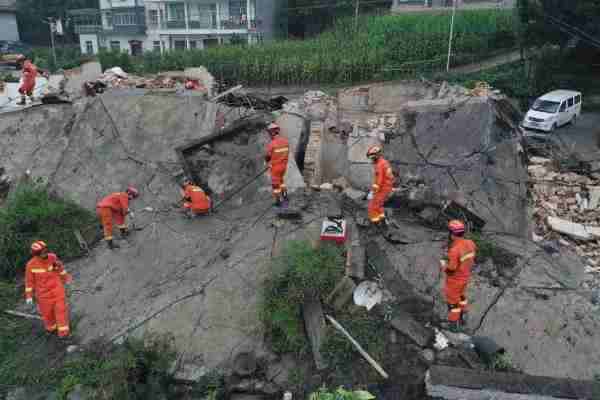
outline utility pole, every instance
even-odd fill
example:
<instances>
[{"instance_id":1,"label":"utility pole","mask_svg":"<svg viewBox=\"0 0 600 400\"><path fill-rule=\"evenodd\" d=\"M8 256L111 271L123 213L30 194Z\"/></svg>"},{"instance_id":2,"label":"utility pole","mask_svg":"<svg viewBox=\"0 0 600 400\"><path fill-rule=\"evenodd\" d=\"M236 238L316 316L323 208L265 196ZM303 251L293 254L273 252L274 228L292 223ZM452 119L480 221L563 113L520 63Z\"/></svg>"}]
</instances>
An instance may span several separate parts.
<instances>
[{"instance_id":1,"label":"utility pole","mask_svg":"<svg viewBox=\"0 0 600 400\"><path fill-rule=\"evenodd\" d=\"M448 52L446 71L449 72L450 68L451 59L452 47L453 35L454 25L456 10L457 0L453 0L453 8L451 20L450 31L449 39Z\"/></svg>"},{"instance_id":2,"label":"utility pole","mask_svg":"<svg viewBox=\"0 0 600 400\"><path fill-rule=\"evenodd\" d=\"M359 14L360 0L355 0L355 31L358 31L358 22Z\"/></svg>"},{"instance_id":3,"label":"utility pole","mask_svg":"<svg viewBox=\"0 0 600 400\"><path fill-rule=\"evenodd\" d=\"M49 25L51 38L51 48L54 62L54 66L56 69L58 65L55 47L55 43L54 36L56 29L56 24L55 20L51 18L47 18L46 20L43 20L43 22Z\"/></svg>"}]
</instances>

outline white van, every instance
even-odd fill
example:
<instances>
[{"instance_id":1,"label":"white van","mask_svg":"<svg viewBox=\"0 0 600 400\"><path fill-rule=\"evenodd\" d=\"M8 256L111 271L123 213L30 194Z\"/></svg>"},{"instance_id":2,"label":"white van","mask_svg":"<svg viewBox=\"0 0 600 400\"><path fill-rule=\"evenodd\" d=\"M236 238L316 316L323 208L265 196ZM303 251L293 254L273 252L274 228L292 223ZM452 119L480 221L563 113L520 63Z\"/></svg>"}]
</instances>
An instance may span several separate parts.
<instances>
[{"instance_id":1,"label":"white van","mask_svg":"<svg viewBox=\"0 0 600 400\"><path fill-rule=\"evenodd\" d=\"M580 92L564 90L557 90L546 94L537 99L526 115L522 123L522 128L540 130L550 132L563 125L570 123L574 123L581 113L582 101L582 95Z\"/></svg>"}]
</instances>

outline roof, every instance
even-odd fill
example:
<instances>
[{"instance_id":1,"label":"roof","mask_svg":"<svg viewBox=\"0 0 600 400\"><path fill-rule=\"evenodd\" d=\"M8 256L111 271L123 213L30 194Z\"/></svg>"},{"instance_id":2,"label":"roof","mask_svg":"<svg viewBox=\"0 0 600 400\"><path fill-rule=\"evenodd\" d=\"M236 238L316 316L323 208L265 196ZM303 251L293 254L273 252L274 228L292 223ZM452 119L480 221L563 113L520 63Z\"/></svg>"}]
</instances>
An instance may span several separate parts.
<instances>
[{"instance_id":1,"label":"roof","mask_svg":"<svg viewBox=\"0 0 600 400\"><path fill-rule=\"evenodd\" d=\"M0 0L0 11L16 11L16 0Z\"/></svg>"},{"instance_id":2,"label":"roof","mask_svg":"<svg viewBox=\"0 0 600 400\"><path fill-rule=\"evenodd\" d=\"M556 90L551 92L550 92L540 97L541 100L556 101L562 100L566 97L568 97L581 94L580 92L567 90Z\"/></svg>"}]
</instances>

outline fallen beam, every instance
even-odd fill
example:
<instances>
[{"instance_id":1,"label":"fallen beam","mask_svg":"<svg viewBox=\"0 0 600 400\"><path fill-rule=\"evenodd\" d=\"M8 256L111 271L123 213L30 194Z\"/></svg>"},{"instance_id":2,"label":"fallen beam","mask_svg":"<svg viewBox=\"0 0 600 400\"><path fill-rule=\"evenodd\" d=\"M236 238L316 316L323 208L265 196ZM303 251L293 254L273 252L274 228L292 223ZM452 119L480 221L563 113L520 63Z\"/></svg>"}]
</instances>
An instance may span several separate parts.
<instances>
[{"instance_id":1,"label":"fallen beam","mask_svg":"<svg viewBox=\"0 0 600 400\"><path fill-rule=\"evenodd\" d=\"M342 325L337 322L333 317L327 315L326 317L333 325L337 329L348 339L363 357L384 379L388 379L390 377L377 362L373 359L351 335L344 329Z\"/></svg>"},{"instance_id":2,"label":"fallen beam","mask_svg":"<svg viewBox=\"0 0 600 400\"><path fill-rule=\"evenodd\" d=\"M594 393L599 389L594 387L594 382L547 377L543 377L514 373L504 373L492 371L471 370L438 365L430 367L425 380L427 393L430 397L451 400L479 400L485 398L492 398L496 400L521 400L594 399Z\"/></svg>"},{"instance_id":3,"label":"fallen beam","mask_svg":"<svg viewBox=\"0 0 600 400\"><path fill-rule=\"evenodd\" d=\"M302 311L306 330L311 345L313 357L317 369L320 370L327 368L327 365L320 352L320 349L325 337L325 332L326 326L321 303L317 295L313 292L309 292L305 293L305 299L302 307Z\"/></svg>"},{"instance_id":4,"label":"fallen beam","mask_svg":"<svg viewBox=\"0 0 600 400\"><path fill-rule=\"evenodd\" d=\"M399 311L395 318L390 321L390 325L395 329L413 341L420 346L423 347L427 346L433 339L433 332L425 327L414 319L411 315L403 311Z\"/></svg>"}]
</instances>

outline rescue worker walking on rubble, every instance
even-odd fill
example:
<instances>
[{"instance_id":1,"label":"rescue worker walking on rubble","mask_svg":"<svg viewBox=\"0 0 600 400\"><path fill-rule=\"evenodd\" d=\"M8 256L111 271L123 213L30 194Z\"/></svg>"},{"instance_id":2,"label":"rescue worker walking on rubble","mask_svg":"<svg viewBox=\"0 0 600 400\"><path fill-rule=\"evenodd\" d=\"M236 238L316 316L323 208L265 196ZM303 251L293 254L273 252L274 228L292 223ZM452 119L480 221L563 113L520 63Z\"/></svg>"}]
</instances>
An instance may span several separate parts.
<instances>
[{"instance_id":1,"label":"rescue worker walking on rubble","mask_svg":"<svg viewBox=\"0 0 600 400\"><path fill-rule=\"evenodd\" d=\"M201 215L205 215L209 213L211 209L211 200L199 186L193 184L192 180L186 179L183 184L181 192L183 199L183 205L184 209L190 218Z\"/></svg>"},{"instance_id":2,"label":"rescue worker walking on rubble","mask_svg":"<svg viewBox=\"0 0 600 400\"><path fill-rule=\"evenodd\" d=\"M388 161L383 158L383 151L380 146L374 145L369 148L366 155L374 163L374 181L371 190L368 195L369 202L368 205L368 217L372 224L379 227L385 228L386 224L385 221L384 204L392 191L394 182L394 177L392 169Z\"/></svg>"},{"instance_id":3,"label":"rescue worker walking on rubble","mask_svg":"<svg viewBox=\"0 0 600 400\"><path fill-rule=\"evenodd\" d=\"M29 96L32 102L33 100L33 93L35 86L36 82L36 78L38 74L38 69L36 65L35 65L23 55L19 55L16 59L17 66L22 70L22 83L18 89L21 96L21 99L18 105L26 105L26 100ZM44 72L44 77L48 74Z\"/></svg>"},{"instance_id":4,"label":"rescue worker walking on rubble","mask_svg":"<svg viewBox=\"0 0 600 400\"><path fill-rule=\"evenodd\" d=\"M468 311L468 303L466 293L470 278L471 273L471 269L474 264L477 248L474 242L464 238L465 230L465 223L459 220L452 220L448 223L449 237L449 242L447 260L440 260L442 272L446 273L445 294L448 306L448 328L453 331L459 331L461 327L466 324L466 314Z\"/></svg>"},{"instance_id":5,"label":"rescue worker walking on rubble","mask_svg":"<svg viewBox=\"0 0 600 400\"><path fill-rule=\"evenodd\" d=\"M126 216L130 213L129 208L129 201L139 197L139 191L130 185L125 192L121 192L113 193L103 198L97 205L96 211L102 225L104 234L104 238L111 250L121 246L113 242L113 220L121 232L122 237L128 236L129 230L126 224Z\"/></svg>"},{"instance_id":6,"label":"rescue worker walking on rubble","mask_svg":"<svg viewBox=\"0 0 600 400\"><path fill-rule=\"evenodd\" d=\"M70 333L68 312L64 284L69 284L72 280L71 276L66 271L63 264L54 253L49 253L46 243L42 241L36 241L31 246L32 259L26 264L25 283L25 296L27 304L33 304L33 296L35 295L38 309L43 321L45 328L48 333L57 333L60 338L64 338L68 337Z\"/></svg>"},{"instance_id":7,"label":"rescue worker walking on rubble","mask_svg":"<svg viewBox=\"0 0 600 400\"><path fill-rule=\"evenodd\" d=\"M267 129L271 138L271 142L268 144L265 159L269 166L271 175L273 195L275 204L278 207L282 205L282 199L284 206L287 202L288 196L284 179L286 174L289 155L289 144L288 139L280 135L280 128L276 123L271 123Z\"/></svg>"}]
</instances>

